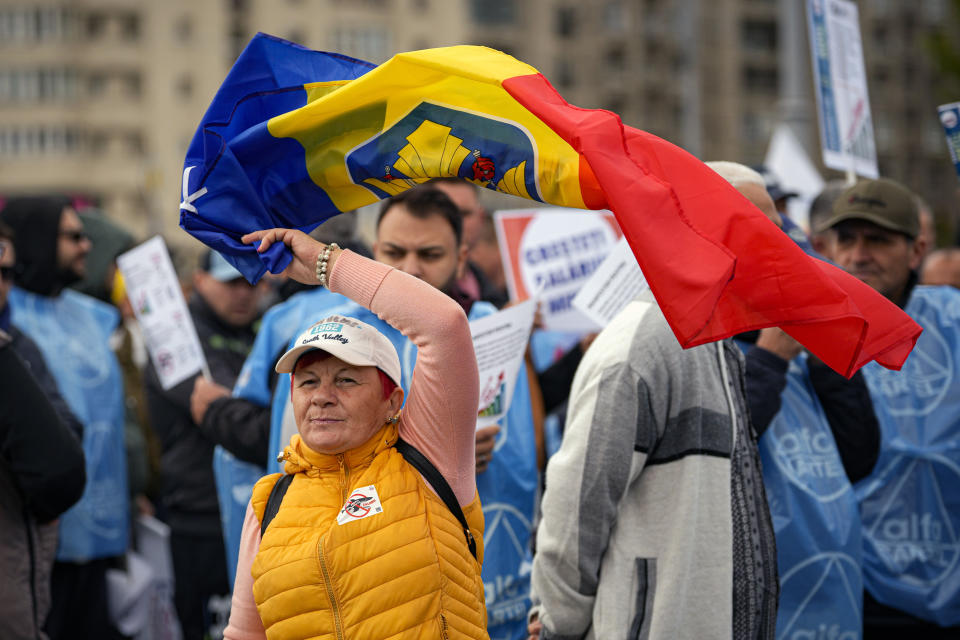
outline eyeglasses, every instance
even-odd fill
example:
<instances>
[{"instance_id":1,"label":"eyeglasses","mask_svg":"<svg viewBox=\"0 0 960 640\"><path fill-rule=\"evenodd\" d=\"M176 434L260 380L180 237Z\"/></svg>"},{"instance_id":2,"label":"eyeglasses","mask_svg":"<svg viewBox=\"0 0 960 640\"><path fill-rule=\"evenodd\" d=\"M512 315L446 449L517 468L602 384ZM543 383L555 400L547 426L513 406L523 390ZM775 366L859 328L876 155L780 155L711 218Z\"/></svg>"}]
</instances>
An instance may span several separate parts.
<instances>
[{"instance_id":1,"label":"eyeglasses","mask_svg":"<svg viewBox=\"0 0 960 640\"><path fill-rule=\"evenodd\" d=\"M0 266L0 279L7 281L12 281L14 276L14 265L8 266Z\"/></svg>"},{"instance_id":2,"label":"eyeglasses","mask_svg":"<svg viewBox=\"0 0 960 640\"><path fill-rule=\"evenodd\" d=\"M67 238L73 242L78 244L83 241L90 237L82 230L70 230L68 231L60 231L59 235Z\"/></svg>"}]
</instances>

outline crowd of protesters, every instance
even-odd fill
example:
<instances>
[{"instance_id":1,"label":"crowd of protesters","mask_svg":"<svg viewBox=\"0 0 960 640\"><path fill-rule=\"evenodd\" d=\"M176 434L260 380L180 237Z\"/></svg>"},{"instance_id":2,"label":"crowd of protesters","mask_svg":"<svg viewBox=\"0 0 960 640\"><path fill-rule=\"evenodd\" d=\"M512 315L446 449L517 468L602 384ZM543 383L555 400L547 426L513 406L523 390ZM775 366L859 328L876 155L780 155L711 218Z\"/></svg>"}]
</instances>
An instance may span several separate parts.
<instances>
[{"instance_id":1,"label":"crowd of protesters","mask_svg":"<svg viewBox=\"0 0 960 640\"><path fill-rule=\"evenodd\" d=\"M115 259L136 243L130 234L95 211L78 211L60 196L10 198L0 212L0 529L6 538L0 558L0 637L5 638L462 638L872 638L891 632L953 638L960 628L960 499L953 484L960 469L960 247L933 249L920 197L886 178L828 185L811 206L809 235L785 214L785 192L760 173L734 162L709 165L813 257L832 262L907 312L925 331L901 372L870 364L848 379L834 372L778 327L682 350L650 292L633 301L600 333L574 337L538 372L528 352L515 383L509 412L497 425L476 431L477 375L467 323L509 305L495 231L472 183L442 178L383 201L372 247L359 240L349 215L337 217L311 235L282 229L256 231L244 239L263 250L276 241L287 245L295 258L284 273L251 285L218 253L206 249L185 283L189 311L210 370L165 390L146 352ZM173 576L171 613L162 635L146 635L118 603L116 573L131 572L137 518L148 516L166 523ZM548 457L543 425L553 415L563 425L560 446Z\"/></svg>"}]
</instances>

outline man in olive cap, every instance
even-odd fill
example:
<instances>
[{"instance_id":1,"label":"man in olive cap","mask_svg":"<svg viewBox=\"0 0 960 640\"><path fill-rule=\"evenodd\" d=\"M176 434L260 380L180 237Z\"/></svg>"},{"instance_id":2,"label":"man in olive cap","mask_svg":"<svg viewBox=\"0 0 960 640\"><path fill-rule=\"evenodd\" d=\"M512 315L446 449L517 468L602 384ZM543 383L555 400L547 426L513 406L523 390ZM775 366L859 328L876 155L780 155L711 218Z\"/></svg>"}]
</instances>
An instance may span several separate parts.
<instances>
[{"instance_id":1,"label":"man in olive cap","mask_svg":"<svg viewBox=\"0 0 960 640\"><path fill-rule=\"evenodd\" d=\"M832 214L817 230L828 232L828 254L841 267L901 307L925 330L901 371L889 371L871 363L863 368L881 428L881 453L871 475L856 484L863 527L864 616L864 638L891 629L923 629L928 637L940 637L940 627L960 626L960 569L956 533L960 531L960 403L960 291L947 287L916 286L926 242L921 235L917 199L906 187L890 179L865 180L845 190L834 203Z\"/></svg>"}]
</instances>

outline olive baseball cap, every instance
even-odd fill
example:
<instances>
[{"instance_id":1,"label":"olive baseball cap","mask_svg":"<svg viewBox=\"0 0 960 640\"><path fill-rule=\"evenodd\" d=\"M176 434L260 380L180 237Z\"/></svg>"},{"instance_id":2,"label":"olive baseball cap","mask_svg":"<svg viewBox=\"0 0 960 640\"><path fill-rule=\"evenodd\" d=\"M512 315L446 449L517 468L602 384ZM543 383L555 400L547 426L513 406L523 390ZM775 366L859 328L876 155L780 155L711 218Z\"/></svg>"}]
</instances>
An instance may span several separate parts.
<instances>
[{"instance_id":1,"label":"olive baseball cap","mask_svg":"<svg viewBox=\"0 0 960 640\"><path fill-rule=\"evenodd\" d=\"M845 220L858 219L867 221L889 230L905 234L911 238L916 238L920 229L918 206L913 193L897 181L886 178L874 180L864 180L845 190L833 204L832 216L820 225L817 231L824 231Z\"/></svg>"}]
</instances>

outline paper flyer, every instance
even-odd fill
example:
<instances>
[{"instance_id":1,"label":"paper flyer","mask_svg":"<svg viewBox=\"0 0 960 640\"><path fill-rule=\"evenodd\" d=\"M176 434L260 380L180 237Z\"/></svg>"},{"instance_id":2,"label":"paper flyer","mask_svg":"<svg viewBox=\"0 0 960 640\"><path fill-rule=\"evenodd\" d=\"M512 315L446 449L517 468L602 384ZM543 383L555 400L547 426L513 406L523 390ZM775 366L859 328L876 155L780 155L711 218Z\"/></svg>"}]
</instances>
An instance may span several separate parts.
<instances>
[{"instance_id":1,"label":"paper flyer","mask_svg":"<svg viewBox=\"0 0 960 640\"><path fill-rule=\"evenodd\" d=\"M520 370L532 328L537 304L537 299L530 299L470 323L479 372L480 388L480 400L478 410L478 429L496 423L509 409L517 376Z\"/></svg>"},{"instance_id":2,"label":"paper flyer","mask_svg":"<svg viewBox=\"0 0 960 640\"><path fill-rule=\"evenodd\" d=\"M604 327L631 301L649 287L626 238L621 238L604 262L600 265L573 299L572 304L600 327Z\"/></svg>"},{"instance_id":3,"label":"paper flyer","mask_svg":"<svg viewBox=\"0 0 960 640\"><path fill-rule=\"evenodd\" d=\"M123 275L128 297L142 331L146 345L162 386L166 390L195 374L206 370L206 364L202 349L167 249L162 237L156 236L116 258L118 267Z\"/></svg>"}]
</instances>

